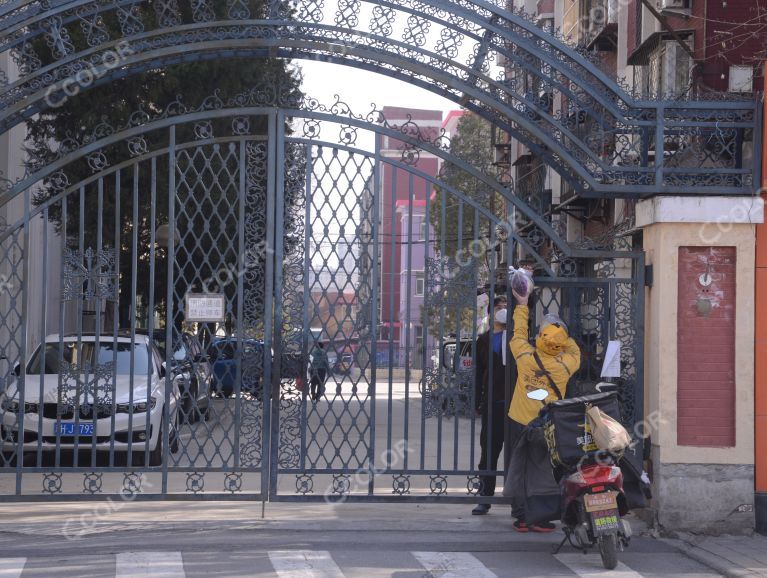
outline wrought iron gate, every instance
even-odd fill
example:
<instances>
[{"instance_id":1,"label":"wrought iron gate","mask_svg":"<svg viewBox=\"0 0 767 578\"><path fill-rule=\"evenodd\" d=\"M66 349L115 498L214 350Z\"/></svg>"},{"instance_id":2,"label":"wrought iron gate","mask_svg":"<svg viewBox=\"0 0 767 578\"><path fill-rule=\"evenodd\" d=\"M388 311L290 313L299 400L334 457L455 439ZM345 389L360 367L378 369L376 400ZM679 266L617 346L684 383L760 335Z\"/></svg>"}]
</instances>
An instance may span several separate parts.
<instances>
[{"instance_id":1,"label":"wrought iron gate","mask_svg":"<svg viewBox=\"0 0 767 578\"><path fill-rule=\"evenodd\" d=\"M595 383L608 339L623 342L621 393L627 425L642 417L643 256L622 230L576 247L564 241L556 218L539 216L514 192L507 175L456 156L443 132L408 121L395 125L379 110L357 116L339 101L329 106L255 91L226 100L217 98L192 109L180 104L137 123L88 136L14 187L4 208L11 218L0 236L0 273L5 281L0 301L2 456L0 476L1 499L124 498L320 500L476 500L485 476L501 474L493 468L477 469L482 446L472 370L456 361L477 361L474 342L482 329L483 299L506 293L506 263L525 258L536 266L537 302L532 313L559 312L582 348L584 361L574 388ZM318 371L322 342L327 364L325 389L313 400L311 379ZM188 298L213 309L192 314ZM455 188L457 174L466 188Z\"/></svg>"}]
</instances>

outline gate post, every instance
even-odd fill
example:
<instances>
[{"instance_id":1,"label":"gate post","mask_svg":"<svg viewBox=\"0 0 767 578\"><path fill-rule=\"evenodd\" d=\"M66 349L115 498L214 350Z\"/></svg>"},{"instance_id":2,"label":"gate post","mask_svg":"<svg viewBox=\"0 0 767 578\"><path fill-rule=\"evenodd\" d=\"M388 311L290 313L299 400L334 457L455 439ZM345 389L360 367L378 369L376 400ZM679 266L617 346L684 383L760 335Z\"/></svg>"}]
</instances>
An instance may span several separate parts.
<instances>
[{"instance_id":1,"label":"gate post","mask_svg":"<svg viewBox=\"0 0 767 578\"><path fill-rule=\"evenodd\" d=\"M646 413L652 438L653 504L655 522L667 530L722 532L752 530L754 523L753 507L754 491L754 292L755 224L763 222L763 202L760 198L726 197L658 197L640 202L637 207L637 225L643 228L643 241L648 264L653 266L653 282L646 295Z\"/></svg>"}]
</instances>

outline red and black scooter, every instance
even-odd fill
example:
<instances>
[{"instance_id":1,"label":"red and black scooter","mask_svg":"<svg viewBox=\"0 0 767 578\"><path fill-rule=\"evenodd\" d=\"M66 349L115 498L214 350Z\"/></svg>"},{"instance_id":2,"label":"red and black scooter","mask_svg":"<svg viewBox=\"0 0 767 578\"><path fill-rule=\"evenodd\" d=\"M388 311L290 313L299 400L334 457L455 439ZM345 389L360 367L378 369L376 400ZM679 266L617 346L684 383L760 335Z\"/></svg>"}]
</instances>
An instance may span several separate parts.
<instances>
[{"instance_id":1,"label":"red and black scooter","mask_svg":"<svg viewBox=\"0 0 767 578\"><path fill-rule=\"evenodd\" d=\"M628 546L631 535L630 524L622 518L628 513L623 488L623 475L612 456L606 456L596 462L581 465L574 471L562 477L560 484L562 491L562 521L565 537L555 553L568 541L575 547L586 551L594 546L598 547L604 567L613 570L617 565L617 553Z\"/></svg>"},{"instance_id":2,"label":"red and black scooter","mask_svg":"<svg viewBox=\"0 0 767 578\"><path fill-rule=\"evenodd\" d=\"M546 435L561 493L561 519L565 536L555 551L555 555L567 541L574 547L586 552L593 547L598 547L604 567L613 570L618 564L617 553L629 545L631 534L630 524L622 518L629 512L623 486L623 474L618 464L620 457L597 449L585 424L582 411L577 406L583 407L590 402L611 414L610 407L618 408L615 391L555 402L546 407L544 421L578 421L566 427L559 423L559 434L554 434L552 427ZM575 447L571 453L563 448L564 443L557 444L557 437L575 438ZM580 459L573 460L576 451L580 452ZM605 384L604 390L612 384Z\"/></svg>"}]
</instances>

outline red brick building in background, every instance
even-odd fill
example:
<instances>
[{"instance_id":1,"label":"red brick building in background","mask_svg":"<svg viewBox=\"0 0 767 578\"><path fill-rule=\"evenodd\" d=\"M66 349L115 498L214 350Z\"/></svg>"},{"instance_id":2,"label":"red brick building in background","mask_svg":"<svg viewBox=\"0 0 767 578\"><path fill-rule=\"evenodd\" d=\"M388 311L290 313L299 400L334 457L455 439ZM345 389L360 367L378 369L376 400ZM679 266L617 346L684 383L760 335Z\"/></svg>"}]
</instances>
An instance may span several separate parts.
<instances>
[{"instance_id":1,"label":"red brick building in background","mask_svg":"<svg viewBox=\"0 0 767 578\"><path fill-rule=\"evenodd\" d=\"M753 0L655 0L649 4L656 10L652 10L641 0L631 0L628 4L628 23L627 46L629 53L628 64L639 67L640 74L634 78L648 96L692 93L700 95L706 91L749 93L760 90L762 74L761 60L767 46L767 12ZM690 48L689 52L682 47L682 42Z\"/></svg>"},{"instance_id":2,"label":"red brick building in background","mask_svg":"<svg viewBox=\"0 0 767 578\"><path fill-rule=\"evenodd\" d=\"M381 273L379 299L379 340L386 341L392 339L396 344L401 341L402 322L400 318L402 259L403 244L407 242L407 231L403 231L401 218L397 212L397 201L409 201L412 190L413 201L425 201L432 191L431 183L419 177L414 177L404 170L399 170L391 164L383 163L380 170L381 204L379 211L381 218L379 231L381 263L380 269ZM412 121L424 137L432 140L436 138L442 126L442 111L393 107L385 106L383 113L389 125L401 126ZM398 161L402 158L404 145L401 141L387 136L379 137L382 157ZM429 175L437 175L439 170L439 158L420 150L420 155L412 166Z\"/></svg>"},{"instance_id":3,"label":"red brick building in background","mask_svg":"<svg viewBox=\"0 0 767 578\"><path fill-rule=\"evenodd\" d=\"M709 91L748 93L761 91L763 72L761 63L767 55L767 8L752 0L564 0L560 24L553 0L540 0L537 4L537 13L542 22L557 20L565 36L575 44L581 44L599 53L606 70L626 79L638 94L648 97L676 97L687 94L701 95Z\"/></svg>"}]
</instances>

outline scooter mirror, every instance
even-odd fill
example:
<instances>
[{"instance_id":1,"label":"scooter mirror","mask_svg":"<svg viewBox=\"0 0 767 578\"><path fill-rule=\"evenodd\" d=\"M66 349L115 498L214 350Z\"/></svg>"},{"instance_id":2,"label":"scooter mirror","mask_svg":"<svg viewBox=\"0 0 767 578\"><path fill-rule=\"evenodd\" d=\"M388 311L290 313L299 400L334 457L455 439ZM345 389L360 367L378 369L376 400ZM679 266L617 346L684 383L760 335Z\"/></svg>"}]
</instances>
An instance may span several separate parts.
<instances>
[{"instance_id":1,"label":"scooter mirror","mask_svg":"<svg viewBox=\"0 0 767 578\"><path fill-rule=\"evenodd\" d=\"M548 397L549 393L546 389L538 389L536 390L530 391L527 393L527 397L534 400L539 401L543 401Z\"/></svg>"}]
</instances>

